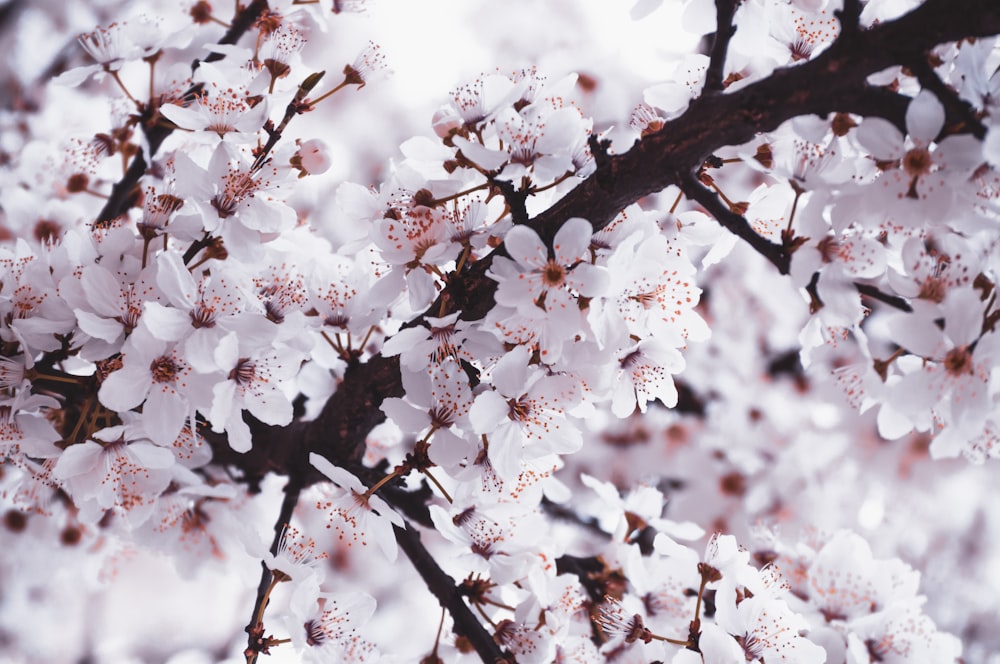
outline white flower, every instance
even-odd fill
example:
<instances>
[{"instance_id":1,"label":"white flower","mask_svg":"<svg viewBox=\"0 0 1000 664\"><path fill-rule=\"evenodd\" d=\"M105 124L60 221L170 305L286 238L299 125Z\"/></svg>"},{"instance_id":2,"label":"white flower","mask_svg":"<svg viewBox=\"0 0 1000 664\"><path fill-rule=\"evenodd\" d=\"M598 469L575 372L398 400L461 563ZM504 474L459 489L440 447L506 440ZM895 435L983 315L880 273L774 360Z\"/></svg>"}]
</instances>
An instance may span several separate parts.
<instances>
[{"instance_id":1,"label":"white flower","mask_svg":"<svg viewBox=\"0 0 1000 664\"><path fill-rule=\"evenodd\" d=\"M545 375L541 370L528 366L529 349L519 345L499 361L493 369L491 380L496 389L484 392L478 396L469 413L470 420L474 433L487 434L489 441L489 459L499 475L505 479L513 479L519 473L522 457L535 458L549 453L566 454L576 452L582 446L582 437L578 428L566 418L565 412L577 404L580 397L579 387L575 379L566 375Z\"/></svg>"},{"instance_id":2,"label":"white flower","mask_svg":"<svg viewBox=\"0 0 1000 664\"><path fill-rule=\"evenodd\" d=\"M253 347L233 331L220 339L214 353L215 364L228 378L213 385L209 418L216 432L226 431L231 448L240 452L248 451L252 445L249 428L241 415L244 409L266 424L280 426L288 424L293 418L292 404L284 391L285 383L298 372L302 358L302 353L285 345Z\"/></svg>"},{"instance_id":3,"label":"white flower","mask_svg":"<svg viewBox=\"0 0 1000 664\"><path fill-rule=\"evenodd\" d=\"M516 226L504 237L504 244L511 259L496 257L490 276L499 282L495 300L499 304L517 309L541 307L555 317L578 307L575 296L594 297L604 293L608 279L606 271L587 262L592 230L590 223L584 219L572 218L562 225L554 237L552 254L535 231L525 226Z\"/></svg>"},{"instance_id":4,"label":"white flower","mask_svg":"<svg viewBox=\"0 0 1000 664\"><path fill-rule=\"evenodd\" d=\"M294 580L299 580L306 576L319 573L317 567L321 561L328 557L325 552L318 553L316 541L295 527L286 524L282 529L276 553L272 555L269 551L264 552L263 557L264 565L274 572L282 574Z\"/></svg>"},{"instance_id":5,"label":"white flower","mask_svg":"<svg viewBox=\"0 0 1000 664\"><path fill-rule=\"evenodd\" d=\"M509 620L503 620L498 623L495 631L494 638L497 643L509 649L516 656L518 663L531 664L541 664L552 661L556 644L551 635L534 627Z\"/></svg>"},{"instance_id":6,"label":"white flower","mask_svg":"<svg viewBox=\"0 0 1000 664\"><path fill-rule=\"evenodd\" d=\"M150 439L161 445L172 444L199 404L206 403L210 382L195 373L175 345L156 339L141 327L131 334L123 349L124 365L107 376L101 385L98 395L102 403L111 410L125 412L143 404L142 420Z\"/></svg>"},{"instance_id":7,"label":"white flower","mask_svg":"<svg viewBox=\"0 0 1000 664\"><path fill-rule=\"evenodd\" d=\"M920 575L899 559L879 560L874 559L869 545L859 536L848 531L841 531L827 542L817 554L808 569L808 582L809 604L819 610L827 622L834 620L849 620L880 611L891 604L899 602L917 602L917 588Z\"/></svg>"},{"instance_id":8,"label":"white flower","mask_svg":"<svg viewBox=\"0 0 1000 664\"><path fill-rule=\"evenodd\" d=\"M932 151L931 147L944 125L946 111L933 93L923 89L909 104L906 114L906 128L911 142L907 142L897 127L885 119L874 117L865 118L856 131L857 140L872 156L887 168L878 181L886 188L887 197L883 199L888 205L893 199L921 201L919 207L909 206L907 210L913 210L915 219L907 221L912 224L927 219L941 219L953 201L954 189L949 183L960 183L982 162L982 147L979 140L970 134L957 134L946 137Z\"/></svg>"},{"instance_id":9,"label":"white flower","mask_svg":"<svg viewBox=\"0 0 1000 664\"><path fill-rule=\"evenodd\" d=\"M262 235L278 233L292 228L296 221L296 211L277 198L277 192L286 185L293 168L275 166L281 161L278 155L258 168L254 168L237 149L221 141L214 151L207 167L203 169L182 151L175 155L177 194L189 203L185 208L200 214L205 230L222 236L227 250L232 254L252 259L259 254Z\"/></svg>"},{"instance_id":10,"label":"white flower","mask_svg":"<svg viewBox=\"0 0 1000 664\"><path fill-rule=\"evenodd\" d=\"M905 363L906 373L887 389L887 403L917 426L930 410L947 424L961 422L965 431L980 431L993 404L989 392L989 373L993 358L1000 352L1000 338L995 332L983 334L985 304L973 288L956 288L948 293L940 306L916 301L914 313L892 317L889 322L889 331L894 341L907 351L922 359L917 363ZM937 322L942 318L944 322L943 329ZM932 446L932 454L940 454Z\"/></svg>"},{"instance_id":11,"label":"white flower","mask_svg":"<svg viewBox=\"0 0 1000 664\"><path fill-rule=\"evenodd\" d=\"M22 456L37 458L47 458L60 455L60 449L54 444L62 438L51 422L45 417L45 413L58 411L61 403L49 396L32 394L25 383L11 399L0 399L0 460L5 458L17 463L22 463Z\"/></svg>"},{"instance_id":12,"label":"white flower","mask_svg":"<svg viewBox=\"0 0 1000 664\"><path fill-rule=\"evenodd\" d=\"M624 499L620 496L617 488L611 482L603 482L587 474L581 474L580 479L583 484L597 493L604 503L606 508L598 517L602 529L611 534L616 541L628 541L641 529L651 527L661 532L681 539L694 540L704 536L704 531L692 522L679 523L662 518L665 501L663 494L654 487L646 484L640 484L634 489L628 492Z\"/></svg>"},{"instance_id":13,"label":"white flower","mask_svg":"<svg viewBox=\"0 0 1000 664\"><path fill-rule=\"evenodd\" d=\"M94 436L97 440L90 440L67 447L59 458L53 471L54 477L65 482L75 502L81 509L81 516L87 523L96 523L107 510L113 510L125 519L130 528L135 528L151 516L158 497L171 481L175 457L170 451L141 439L129 441L124 439L126 427L113 427L97 432Z\"/></svg>"},{"instance_id":14,"label":"white flower","mask_svg":"<svg viewBox=\"0 0 1000 664\"><path fill-rule=\"evenodd\" d=\"M735 636L742 647L748 661L762 660L770 663L807 664L824 664L827 652L820 646L801 636L800 632L808 629L809 625L802 616L793 612L785 601L762 596L755 596L744 599L735 606L735 612L729 604L719 604L717 618L718 625Z\"/></svg>"},{"instance_id":15,"label":"white flower","mask_svg":"<svg viewBox=\"0 0 1000 664\"><path fill-rule=\"evenodd\" d=\"M350 547L356 545L367 546L371 538L390 562L396 559L397 549L393 526L404 527L404 520L380 497L368 494L367 489L358 478L344 469L336 466L320 455L311 452L310 463L324 474L338 487L340 491L329 491L316 502L316 509L327 514L327 528L333 529L340 541Z\"/></svg>"},{"instance_id":16,"label":"white flower","mask_svg":"<svg viewBox=\"0 0 1000 664\"><path fill-rule=\"evenodd\" d=\"M358 631L374 614L377 604L375 599L368 594L359 592L320 593L318 582L312 577L297 586L290 600L290 615L286 622L293 643L308 661L356 663L373 661L378 658L375 647L359 635Z\"/></svg>"},{"instance_id":17,"label":"white flower","mask_svg":"<svg viewBox=\"0 0 1000 664\"><path fill-rule=\"evenodd\" d=\"M483 331L479 325L459 319L459 312L441 318L427 317L425 321L428 327L418 325L401 330L384 342L382 353L385 357L399 355L402 366L411 371L422 371L430 364L440 364L451 358L468 362L483 362L493 358L499 358L502 353L502 346L494 336Z\"/></svg>"},{"instance_id":18,"label":"white flower","mask_svg":"<svg viewBox=\"0 0 1000 664\"><path fill-rule=\"evenodd\" d=\"M243 142L255 140L257 134L267 118L268 112L267 96L260 99L259 92L263 92L263 80L255 87L246 70L224 70L212 63L201 62L196 73L196 82L204 86L192 106L181 106L174 104L165 104L158 109L162 115L181 128L197 132L209 132L220 139L231 138ZM238 73L244 74L244 81L237 83L232 82Z\"/></svg>"},{"instance_id":19,"label":"white flower","mask_svg":"<svg viewBox=\"0 0 1000 664\"><path fill-rule=\"evenodd\" d=\"M296 164L301 170L303 175L318 175L326 172L332 164L332 159L329 146L324 142L318 139L311 139L301 143L296 153L293 157L293 165Z\"/></svg>"},{"instance_id":20,"label":"white flower","mask_svg":"<svg viewBox=\"0 0 1000 664\"><path fill-rule=\"evenodd\" d=\"M678 395L671 376L683 370L685 361L679 352L655 338L642 341L626 351L619 361L620 367L619 375L612 401L612 412L619 417L626 417L632 414L637 406L641 412L646 413L647 402L658 399L667 407L674 407L677 403Z\"/></svg>"},{"instance_id":21,"label":"white flower","mask_svg":"<svg viewBox=\"0 0 1000 664\"><path fill-rule=\"evenodd\" d=\"M456 359L450 359L423 372L402 371L402 380L406 398L386 398L380 407L404 433L433 434L433 443L430 449L431 459L452 458L469 447L453 429L468 429L468 413L473 403L473 399L467 375ZM439 447L447 449L439 456L437 452Z\"/></svg>"}]
</instances>

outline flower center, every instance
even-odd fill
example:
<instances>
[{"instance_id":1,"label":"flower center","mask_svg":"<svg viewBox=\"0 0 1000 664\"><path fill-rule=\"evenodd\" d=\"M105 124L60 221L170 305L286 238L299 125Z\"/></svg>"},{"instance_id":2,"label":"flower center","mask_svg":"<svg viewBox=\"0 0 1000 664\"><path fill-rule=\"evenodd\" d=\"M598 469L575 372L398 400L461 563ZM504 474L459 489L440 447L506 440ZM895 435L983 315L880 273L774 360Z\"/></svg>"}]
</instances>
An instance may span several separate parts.
<instances>
[{"instance_id":1,"label":"flower center","mask_svg":"<svg viewBox=\"0 0 1000 664\"><path fill-rule=\"evenodd\" d=\"M563 284L567 269L550 259L542 271L543 282L549 287L557 287Z\"/></svg>"},{"instance_id":2,"label":"flower center","mask_svg":"<svg viewBox=\"0 0 1000 664\"><path fill-rule=\"evenodd\" d=\"M963 374L973 374L973 364L971 356L967 346L955 348L948 352L944 359L943 363L948 373L954 376L959 376Z\"/></svg>"},{"instance_id":3,"label":"flower center","mask_svg":"<svg viewBox=\"0 0 1000 664\"><path fill-rule=\"evenodd\" d=\"M930 153L926 148L915 148L908 151L902 160L902 165L907 174L913 177L917 177L927 174L930 170L933 163Z\"/></svg>"},{"instance_id":4,"label":"flower center","mask_svg":"<svg viewBox=\"0 0 1000 664\"><path fill-rule=\"evenodd\" d=\"M523 421L529 418L531 407L529 402L511 399L508 403L509 407L509 411L508 415L510 419L517 421Z\"/></svg>"},{"instance_id":5,"label":"flower center","mask_svg":"<svg viewBox=\"0 0 1000 664\"><path fill-rule=\"evenodd\" d=\"M176 378L179 372L179 368L175 362L169 356L161 356L152 361L150 366L150 370L152 374L153 382L160 383L166 383L173 382Z\"/></svg>"},{"instance_id":6,"label":"flower center","mask_svg":"<svg viewBox=\"0 0 1000 664\"><path fill-rule=\"evenodd\" d=\"M239 385L246 385L253 381L255 377L255 363L246 358L240 358L235 366L229 374L228 379L233 380Z\"/></svg>"}]
</instances>

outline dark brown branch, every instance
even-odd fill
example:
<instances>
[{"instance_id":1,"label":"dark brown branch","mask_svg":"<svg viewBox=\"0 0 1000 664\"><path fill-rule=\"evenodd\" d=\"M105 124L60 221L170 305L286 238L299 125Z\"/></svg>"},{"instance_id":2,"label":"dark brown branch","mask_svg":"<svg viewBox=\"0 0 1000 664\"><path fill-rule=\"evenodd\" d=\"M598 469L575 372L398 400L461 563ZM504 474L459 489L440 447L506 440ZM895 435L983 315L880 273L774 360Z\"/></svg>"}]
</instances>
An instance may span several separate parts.
<instances>
[{"instance_id":1,"label":"dark brown branch","mask_svg":"<svg viewBox=\"0 0 1000 664\"><path fill-rule=\"evenodd\" d=\"M589 178L529 223L545 239L551 240L557 230L569 217L585 217L598 229L605 227L625 206L678 182L677 174L689 173L720 147L746 144L759 133L772 131L789 119L803 115L845 112L884 117L898 124L899 106L897 98L884 94L880 97L890 104L883 109L865 81L867 77L945 42L1000 34L1000 4L987 0L929 0L909 14L858 33L852 40L840 40L808 63L777 70L764 79L730 94L709 95L693 100L685 114L666 123L663 129L637 143L628 153L612 157Z\"/></svg>"},{"instance_id":2,"label":"dark brown branch","mask_svg":"<svg viewBox=\"0 0 1000 664\"><path fill-rule=\"evenodd\" d=\"M423 579L426 585L452 617L454 625L453 631L469 640L482 660L490 663L504 661L504 655L492 637L486 630L466 603L453 578L444 572L433 557L422 544L419 534L410 525L405 528L394 527L397 541Z\"/></svg>"},{"instance_id":3,"label":"dark brown branch","mask_svg":"<svg viewBox=\"0 0 1000 664\"><path fill-rule=\"evenodd\" d=\"M623 155L612 155L598 164L597 172L529 223L548 243L565 220L576 216L589 219L596 230L604 227L626 206L687 177L692 198L716 213L782 271L789 269L782 248L758 237L746 223L697 183L691 187L689 174L718 148L746 143L759 132L771 131L790 118L813 113L823 115L839 111L879 116L903 126L908 97L866 85L867 76L937 44L966 37L1000 34L1000 5L989 0L931 0L902 18L858 33L849 50L839 41L809 63L775 71L771 76L736 92L695 99L686 113L667 123L663 130L644 139ZM307 463L308 451L317 451L337 463L358 458L370 429L385 418L378 408L383 398L403 394L397 359L377 357L348 369L339 388L316 421L282 428L254 427L255 448L245 455L233 454L221 436L213 439L218 463L237 465L252 480L270 472L283 473ZM443 294L449 311L461 310L466 320L481 319L492 307L496 283L485 276L493 258L490 254L451 278Z\"/></svg>"},{"instance_id":4,"label":"dark brown branch","mask_svg":"<svg viewBox=\"0 0 1000 664\"><path fill-rule=\"evenodd\" d=\"M842 9L834 11L841 25L841 33L839 39L850 41L857 35L860 30L860 16L862 10L860 0L844 0Z\"/></svg>"},{"instance_id":5,"label":"dark brown branch","mask_svg":"<svg viewBox=\"0 0 1000 664\"><path fill-rule=\"evenodd\" d=\"M218 44L235 45L239 40L254 24L264 10L268 8L268 0L255 0L245 7L235 16L226 32L219 40ZM220 52L214 52L205 57L202 61L211 63L222 59L226 56Z\"/></svg>"},{"instance_id":6,"label":"dark brown branch","mask_svg":"<svg viewBox=\"0 0 1000 664\"><path fill-rule=\"evenodd\" d=\"M874 286L860 282L854 282L854 286L860 294L871 298L889 305L901 311L909 313L913 311L912 306L902 297L886 293Z\"/></svg>"},{"instance_id":7,"label":"dark brown branch","mask_svg":"<svg viewBox=\"0 0 1000 664\"><path fill-rule=\"evenodd\" d=\"M788 274L790 267L790 256L781 245L775 244L757 234L751 227L746 218L730 209L719 197L701 184L692 175L681 179L679 184L683 193L690 199L698 203L725 228L746 242L776 267L781 274Z\"/></svg>"},{"instance_id":8,"label":"dark brown branch","mask_svg":"<svg viewBox=\"0 0 1000 664\"><path fill-rule=\"evenodd\" d=\"M705 93L712 93L722 91L725 86L725 67L729 44L736 30L736 26L733 20L736 9L739 3L737 0L715 0L717 19L717 29L713 40L704 88Z\"/></svg>"},{"instance_id":9,"label":"dark brown branch","mask_svg":"<svg viewBox=\"0 0 1000 664\"><path fill-rule=\"evenodd\" d=\"M985 138L987 129L970 104L959 96L956 91L947 85L940 77L928 61L926 54L922 54L918 57L912 58L906 64L917 78L922 88L926 89L933 93L944 107L948 120L942 132L949 133L956 130L968 132L981 140Z\"/></svg>"},{"instance_id":10,"label":"dark brown branch","mask_svg":"<svg viewBox=\"0 0 1000 664\"><path fill-rule=\"evenodd\" d=\"M685 114L666 123L663 129L639 142L627 153L599 160L596 172L546 211L527 222L547 243L570 217L588 218L595 230L605 227L624 207L673 184L681 185L688 195L772 262L781 273L789 272L789 252L754 233L744 218L731 210L691 175L710 154L723 147L746 144L760 133L772 131L793 117L840 112L882 117L904 126L906 98L869 86L867 76L930 50L939 43L1000 33L1000 5L992 0L930 0L908 15L836 41L831 47L810 62L776 71L764 79L730 94L710 94L694 100ZM254 448L247 455L235 455L222 441L216 461L240 467L251 482L270 471L310 477L307 452L319 452L338 465L359 460L368 432L385 418L379 407L386 397L403 395L398 359L375 356L363 364L353 364L316 421L283 428L254 427ZM503 654L469 608L455 584L422 545L415 529L396 529L397 541L440 602L453 616L456 631L470 639L483 661L494 662ZM496 283L485 276L493 257L487 256L451 278L443 295L452 312L461 309L465 319L480 319L492 306ZM845 5L844 20L858 5L849 0ZM859 285L859 293L878 298L867 286ZM138 182L138 176L123 188L126 193ZM878 299L891 304L892 295Z\"/></svg>"}]
</instances>

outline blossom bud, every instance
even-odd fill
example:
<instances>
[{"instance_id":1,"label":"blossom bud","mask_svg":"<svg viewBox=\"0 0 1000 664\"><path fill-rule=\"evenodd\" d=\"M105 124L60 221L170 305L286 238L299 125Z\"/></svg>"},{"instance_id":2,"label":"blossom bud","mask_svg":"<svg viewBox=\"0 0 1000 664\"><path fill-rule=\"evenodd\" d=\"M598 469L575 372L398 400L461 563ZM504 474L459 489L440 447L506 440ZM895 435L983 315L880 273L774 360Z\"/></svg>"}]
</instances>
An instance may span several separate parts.
<instances>
[{"instance_id":1,"label":"blossom bud","mask_svg":"<svg viewBox=\"0 0 1000 664\"><path fill-rule=\"evenodd\" d=\"M432 126L437 136L443 139L448 137L462 126L462 121L457 112L450 106L441 106L434 114L432 118Z\"/></svg>"},{"instance_id":2,"label":"blossom bud","mask_svg":"<svg viewBox=\"0 0 1000 664\"><path fill-rule=\"evenodd\" d=\"M313 174L321 174L327 171L332 163L329 148L324 142L318 139L312 139L302 143L297 152L291 159L291 163L302 172L302 175Z\"/></svg>"}]
</instances>

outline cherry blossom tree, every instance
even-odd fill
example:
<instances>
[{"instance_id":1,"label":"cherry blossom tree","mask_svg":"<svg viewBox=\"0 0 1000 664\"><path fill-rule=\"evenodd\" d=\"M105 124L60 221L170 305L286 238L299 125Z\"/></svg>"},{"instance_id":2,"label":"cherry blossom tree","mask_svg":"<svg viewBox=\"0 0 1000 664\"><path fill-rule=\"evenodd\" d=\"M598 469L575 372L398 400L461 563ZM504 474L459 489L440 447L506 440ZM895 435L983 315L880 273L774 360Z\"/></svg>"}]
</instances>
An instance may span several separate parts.
<instances>
[{"instance_id":1,"label":"cherry blossom tree","mask_svg":"<svg viewBox=\"0 0 1000 664\"><path fill-rule=\"evenodd\" d=\"M999 662L1000 520L994 465L1000 451L1000 109L1000 6L989 0L647 0L630 3L467 3L447 43L460 61L470 34L495 62L436 93L426 71L431 110L412 118L422 101L395 90L382 26L403 25L430 42L436 2L416 26L389 0L111 1L76 4L2 1L0 27L11 54L0 75L0 509L0 645L9 661L208 661L800 663ZM641 74L614 30L642 30L651 47Z\"/></svg>"}]
</instances>

